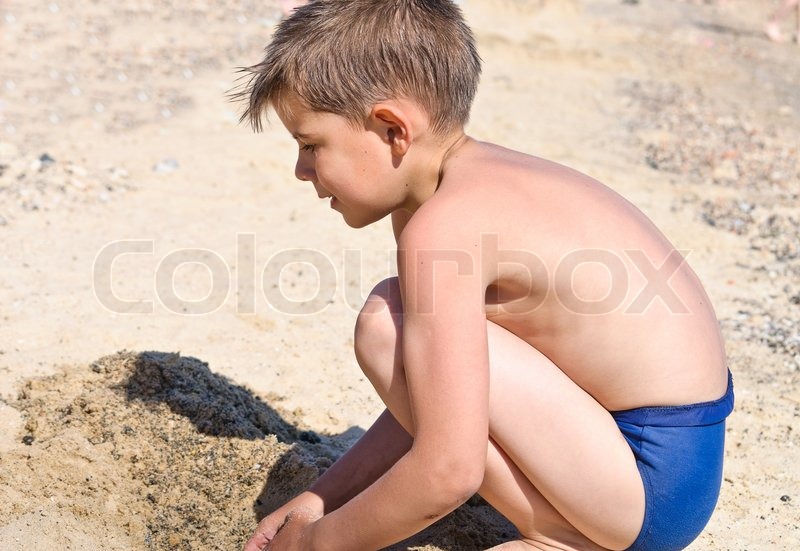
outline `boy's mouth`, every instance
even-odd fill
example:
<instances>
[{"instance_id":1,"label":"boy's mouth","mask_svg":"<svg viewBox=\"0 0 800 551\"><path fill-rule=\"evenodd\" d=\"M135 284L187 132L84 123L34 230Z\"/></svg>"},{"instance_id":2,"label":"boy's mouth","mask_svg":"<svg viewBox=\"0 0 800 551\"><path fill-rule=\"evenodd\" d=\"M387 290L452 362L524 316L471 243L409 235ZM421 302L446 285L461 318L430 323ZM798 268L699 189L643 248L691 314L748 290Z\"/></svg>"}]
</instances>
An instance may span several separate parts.
<instances>
[{"instance_id":1,"label":"boy's mouth","mask_svg":"<svg viewBox=\"0 0 800 551\"><path fill-rule=\"evenodd\" d=\"M331 195L323 195L319 194L318 197L321 199L325 199L330 198L330 205L332 209L334 205L334 203L338 201L337 200L335 196Z\"/></svg>"}]
</instances>

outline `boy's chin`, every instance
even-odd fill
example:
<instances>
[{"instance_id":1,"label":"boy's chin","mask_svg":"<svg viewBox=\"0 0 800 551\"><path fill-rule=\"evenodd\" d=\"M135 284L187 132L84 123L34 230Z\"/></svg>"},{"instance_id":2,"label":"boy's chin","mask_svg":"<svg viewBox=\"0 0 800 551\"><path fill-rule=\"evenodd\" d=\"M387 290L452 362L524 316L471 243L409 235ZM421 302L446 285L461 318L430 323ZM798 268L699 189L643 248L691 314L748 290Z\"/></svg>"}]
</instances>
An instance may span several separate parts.
<instances>
[{"instance_id":1,"label":"boy's chin","mask_svg":"<svg viewBox=\"0 0 800 551\"><path fill-rule=\"evenodd\" d=\"M356 229L360 229L365 227L375 222L375 220L355 220L344 217L345 223L350 227Z\"/></svg>"},{"instance_id":2,"label":"boy's chin","mask_svg":"<svg viewBox=\"0 0 800 551\"><path fill-rule=\"evenodd\" d=\"M347 225L352 228L357 229L363 228L372 224L378 221L384 217L382 216L377 217L373 216L356 216L349 214L341 213L344 220Z\"/></svg>"}]
</instances>

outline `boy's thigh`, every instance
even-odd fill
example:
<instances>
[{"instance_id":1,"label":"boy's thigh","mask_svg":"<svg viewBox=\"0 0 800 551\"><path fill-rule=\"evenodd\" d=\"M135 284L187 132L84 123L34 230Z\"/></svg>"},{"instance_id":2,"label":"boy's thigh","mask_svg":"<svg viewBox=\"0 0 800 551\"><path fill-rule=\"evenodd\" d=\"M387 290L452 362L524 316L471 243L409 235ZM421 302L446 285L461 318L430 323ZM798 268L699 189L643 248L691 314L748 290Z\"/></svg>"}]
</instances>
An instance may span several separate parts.
<instances>
[{"instance_id":1,"label":"boy's thigh","mask_svg":"<svg viewBox=\"0 0 800 551\"><path fill-rule=\"evenodd\" d=\"M602 546L619 549L627 547L636 539L642 524L645 507L644 488L633 453L610 414L597 402L570 379L543 354L508 331L490 322L488 329L490 357L490 435L496 444L537 491L577 530ZM530 514L535 515L535 503L531 503Z\"/></svg>"}]
</instances>

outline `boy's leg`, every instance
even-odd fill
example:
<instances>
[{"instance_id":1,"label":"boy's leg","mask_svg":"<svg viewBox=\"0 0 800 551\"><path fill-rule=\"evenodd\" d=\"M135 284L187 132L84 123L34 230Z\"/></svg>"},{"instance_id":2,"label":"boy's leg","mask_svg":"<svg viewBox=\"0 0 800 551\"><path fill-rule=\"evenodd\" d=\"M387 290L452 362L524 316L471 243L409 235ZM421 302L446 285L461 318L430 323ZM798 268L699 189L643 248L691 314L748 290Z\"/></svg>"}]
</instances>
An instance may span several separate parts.
<instances>
[{"instance_id":1,"label":"boy's leg","mask_svg":"<svg viewBox=\"0 0 800 551\"><path fill-rule=\"evenodd\" d=\"M644 516L644 488L632 451L609 413L542 354L511 333L492 323L488 323L490 359L490 436L497 452L488 456L487 476L481 492L526 535L525 522L529 523L531 533L538 531L543 519L536 517L544 510L558 522L544 533L565 544L581 548L586 544L558 525L562 521L606 548L625 549L637 538Z\"/></svg>"},{"instance_id":2,"label":"boy's leg","mask_svg":"<svg viewBox=\"0 0 800 551\"><path fill-rule=\"evenodd\" d=\"M644 491L632 452L608 412L568 378L541 353L503 328L488 321L490 352L490 434L485 478L479 493L516 526L529 546L544 549L558 548L593 549L604 547L622 549L631 544L638 534L644 514ZM362 368L398 422L413 434L405 377L399 345L402 337L402 312L396 280L383 281L373 292L359 317L356 329L356 355Z\"/></svg>"}]
</instances>

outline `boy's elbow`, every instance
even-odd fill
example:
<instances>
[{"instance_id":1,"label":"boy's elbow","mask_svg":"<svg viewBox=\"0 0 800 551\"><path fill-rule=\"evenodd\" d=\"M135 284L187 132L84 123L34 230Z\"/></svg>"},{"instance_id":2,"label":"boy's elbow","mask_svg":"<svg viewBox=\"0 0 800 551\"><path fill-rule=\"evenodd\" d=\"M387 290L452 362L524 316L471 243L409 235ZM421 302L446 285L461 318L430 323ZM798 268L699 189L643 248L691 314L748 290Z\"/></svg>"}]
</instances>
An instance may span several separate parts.
<instances>
[{"instance_id":1,"label":"boy's elbow","mask_svg":"<svg viewBox=\"0 0 800 551\"><path fill-rule=\"evenodd\" d=\"M485 471L485 461L473 461L458 460L454 461L439 461L431 470L433 475L432 488L437 495L441 496L445 502L454 504L453 508L457 507L477 493L482 484Z\"/></svg>"},{"instance_id":2,"label":"boy's elbow","mask_svg":"<svg viewBox=\"0 0 800 551\"><path fill-rule=\"evenodd\" d=\"M486 445L465 446L463 442L450 444L437 440L430 445L428 439L417 437L407 457L414 466L415 476L418 476L419 489L426 497L426 501L434 508L425 518L429 520L443 516L461 505L478 492L483 482L486 466Z\"/></svg>"},{"instance_id":3,"label":"boy's elbow","mask_svg":"<svg viewBox=\"0 0 800 551\"><path fill-rule=\"evenodd\" d=\"M461 483L456 485L456 489L465 501L478 492L483 482L485 471L485 457L478 461L473 462L460 468L460 475Z\"/></svg>"}]
</instances>

